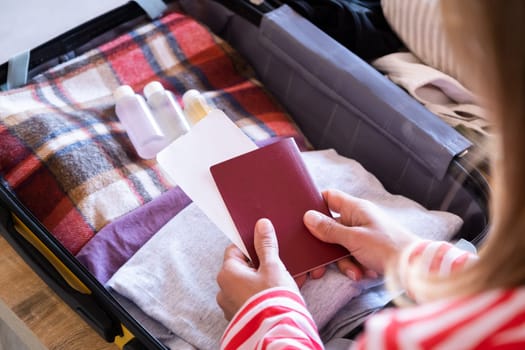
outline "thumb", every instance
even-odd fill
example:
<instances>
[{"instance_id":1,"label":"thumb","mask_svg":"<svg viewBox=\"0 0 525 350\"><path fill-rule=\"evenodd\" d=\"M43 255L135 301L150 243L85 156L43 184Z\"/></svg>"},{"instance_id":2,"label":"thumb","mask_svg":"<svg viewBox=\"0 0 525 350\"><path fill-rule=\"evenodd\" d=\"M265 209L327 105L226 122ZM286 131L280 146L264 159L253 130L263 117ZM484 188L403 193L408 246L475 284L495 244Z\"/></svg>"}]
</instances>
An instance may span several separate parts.
<instances>
[{"instance_id":1,"label":"thumb","mask_svg":"<svg viewBox=\"0 0 525 350\"><path fill-rule=\"evenodd\" d=\"M255 226L254 238L254 242L255 250L259 259L260 265L264 265L270 262L274 262L279 259L278 250L278 244L275 231L273 225L269 219L264 218L258 220Z\"/></svg>"},{"instance_id":2,"label":"thumb","mask_svg":"<svg viewBox=\"0 0 525 350\"><path fill-rule=\"evenodd\" d=\"M310 210L305 213L303 220L306 226L315 237L327 243L336 243L345 246L349 237L346 226L342 225L332 218L314 210Z\"/></svg>"}]
</instances>

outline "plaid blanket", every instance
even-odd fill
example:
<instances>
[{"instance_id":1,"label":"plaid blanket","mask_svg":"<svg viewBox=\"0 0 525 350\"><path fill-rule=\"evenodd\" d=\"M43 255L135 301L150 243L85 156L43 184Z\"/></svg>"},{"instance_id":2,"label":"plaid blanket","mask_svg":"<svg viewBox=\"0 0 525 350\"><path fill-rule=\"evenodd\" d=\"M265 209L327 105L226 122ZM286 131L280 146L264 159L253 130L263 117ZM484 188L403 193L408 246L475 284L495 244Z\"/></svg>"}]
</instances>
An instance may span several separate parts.
<instances>
[{"instance_id":1,"label":"plaid blanket","mask_svg":"<svg viewBox=\"0 0 525 350\"><path fill-rule=\"evenodd\" d=\"M15 194L69 251L75 254L103 227L116 218L152 200L174 185L162 173L154 160L144 160L138 157L114 112L113 90L122 84L128 84L138 93L149 81L158 80L179 98L187 89L194 88L203 92L209 103L223 110L253 140L259 142L276 137L294 137L300 142L304 140L296 125L254 78L250 68L234 50L203 26L181 13L171 12L156 21L140 25L133 30L83 55L40 74L25 87L0 94L0 182Z\"/></svg>"}]
</instances>

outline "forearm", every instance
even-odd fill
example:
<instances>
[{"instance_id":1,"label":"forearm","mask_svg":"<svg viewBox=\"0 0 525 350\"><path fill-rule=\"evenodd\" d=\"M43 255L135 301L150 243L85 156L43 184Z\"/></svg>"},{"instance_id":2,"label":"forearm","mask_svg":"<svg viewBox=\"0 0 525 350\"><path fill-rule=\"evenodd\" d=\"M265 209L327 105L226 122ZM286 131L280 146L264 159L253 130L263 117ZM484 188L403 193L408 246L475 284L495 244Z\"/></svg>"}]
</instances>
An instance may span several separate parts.
<instances>
[{"instance_id":1,"label":"forearm","mask_svg":"<svg viewBox=\"0 0 525 350\"><path fill-rule=\"evenodd\" d=\"M293 347L299 349L324 349L318 334L317 328L300 295L288 289L278 288L273 288L257 294L248 300L236 314L228 326L221 340L221 349L255 349L263 345L267 348L276 349Z\"/></svg>"}]
</instances>

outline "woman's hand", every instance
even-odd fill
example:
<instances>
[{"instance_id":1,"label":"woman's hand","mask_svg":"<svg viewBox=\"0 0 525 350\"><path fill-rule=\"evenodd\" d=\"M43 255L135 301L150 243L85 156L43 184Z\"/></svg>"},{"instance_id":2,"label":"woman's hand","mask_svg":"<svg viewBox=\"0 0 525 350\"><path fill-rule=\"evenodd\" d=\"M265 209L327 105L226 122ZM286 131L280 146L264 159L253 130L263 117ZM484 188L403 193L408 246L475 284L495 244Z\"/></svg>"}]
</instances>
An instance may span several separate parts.
<instances>
[{"instance_id":1,"label":"woman's hand","mask_svg":"<svg viewBox=\"0 0 525 350\"><path fill-rule=\"evenodd\" d=\"M256 223L254 235L254 243L256 252L259 259L259 265L258 269L253 268L245 256L236 246L232 245L226 249L222 268L218 274L217 279L220 290L216 296L217 302L223 311L226 319L230 320L245 302L252 296L261 291L274 287L285 287L297 290L297 286L294 280L288 272L279 257L278 252L278 245L273 224L267 219L261 219Z\"/></svg>"},{"instance_id":2,"label":"woman's hand","mask_svg":"<svg viewBox=\"0 0 525 350\"><path fill-rule=\"evenodd\" d=\"M322 193L329 208L340 215L336 220L314 210L307 212L304 217L304 223L314 236L325 242L341 244L351 253L352 259L343 259L338 262L339 269L345 274L358 280L363 273L367 273L372 276L376 273L382 274L387 263L398 256L399 252L407 245L419 238L398 225L371 202L357 198L336 190L329 190Z\"/></svg>"}]
</instances>

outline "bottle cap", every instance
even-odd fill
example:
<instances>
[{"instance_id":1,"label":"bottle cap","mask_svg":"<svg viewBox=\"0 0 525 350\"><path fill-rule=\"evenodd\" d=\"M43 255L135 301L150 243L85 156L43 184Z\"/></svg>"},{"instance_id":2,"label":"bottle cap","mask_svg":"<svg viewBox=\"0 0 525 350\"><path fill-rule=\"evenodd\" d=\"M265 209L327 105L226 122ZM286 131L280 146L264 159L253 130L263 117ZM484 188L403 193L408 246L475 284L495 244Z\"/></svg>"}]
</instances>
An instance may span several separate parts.
<instances>
[{"instance_id":1,"label":"bottle cap","mask_svg":"<svg viewBox=\"0 0 525 350\"><path fill-rule=\"evenodd\" d=\"M182 97L183 103L186 105L190 104L196 99L198 99L202 97L201 93L198 90L194 89L190 89L185 92Z\"/></svg>"},{"instance_id":2,"label":"bottle cap","mask_svg":"<svg viewBox=\"0 0 525 350\"><path fill-rule=\"evenodd\" d=\"M123 85L114 90L113 95L116 101L124 97L131 96L133 96L135 93L133 89L128 85Z\"/></svg>"},{"instance_id":3,"label":"bottle cap","mask_svg":"<svg viewBox=\"0 0 525 350\"><path fill-rule=\"evenodd\" d=\"M160 82L156 81L152 81L145 86L143 90L144 94L147 100L153 94L160 91L164 91L164 88Z\"/></svg>"}]
</instances>

